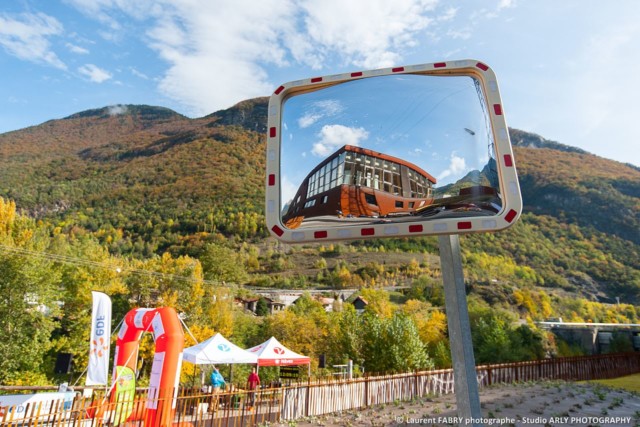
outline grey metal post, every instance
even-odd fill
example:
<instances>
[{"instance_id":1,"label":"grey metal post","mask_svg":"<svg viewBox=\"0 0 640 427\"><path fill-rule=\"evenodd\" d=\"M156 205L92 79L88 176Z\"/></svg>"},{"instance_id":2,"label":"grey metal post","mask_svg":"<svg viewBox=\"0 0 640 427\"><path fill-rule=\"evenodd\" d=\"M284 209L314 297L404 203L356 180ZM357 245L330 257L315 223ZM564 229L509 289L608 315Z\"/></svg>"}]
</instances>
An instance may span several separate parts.
<instances>
[{"instance_id":1,"label":"grey metal post","mask_svg":"<svg viewBox=\"0 0 640 427\"><path fill-rule=\"evenodd\" d=\"M477 426L481 423L471 423L470 420L479 420L482 416L480 404L476 371L472 342L466 296L459 239L458 235L439 236L439 246L445 298L445 303L454 376L454 384L457 406L457 414L463 421L459 424L467 426L472 425Z\"/></svg>"}]
</instances>

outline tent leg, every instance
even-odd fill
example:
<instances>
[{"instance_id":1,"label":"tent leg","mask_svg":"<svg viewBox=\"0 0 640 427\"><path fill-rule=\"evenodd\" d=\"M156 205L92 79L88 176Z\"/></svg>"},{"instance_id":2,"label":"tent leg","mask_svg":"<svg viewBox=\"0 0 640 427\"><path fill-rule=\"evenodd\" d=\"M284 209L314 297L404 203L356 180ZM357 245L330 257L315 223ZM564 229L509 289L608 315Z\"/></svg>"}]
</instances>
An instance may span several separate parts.
<instances>
[{"instance_id":1,"label":"tent leg","mask_svg":"<svg viewBox=\"0 0 640 427\"><path fill-rule=\"evenodd\" d=\"M194 364L193 372L192 383L192 389L195 385L196 377L196 364ZM202 383L201 386L203 385Z\"/></svg>"}]
</instances>

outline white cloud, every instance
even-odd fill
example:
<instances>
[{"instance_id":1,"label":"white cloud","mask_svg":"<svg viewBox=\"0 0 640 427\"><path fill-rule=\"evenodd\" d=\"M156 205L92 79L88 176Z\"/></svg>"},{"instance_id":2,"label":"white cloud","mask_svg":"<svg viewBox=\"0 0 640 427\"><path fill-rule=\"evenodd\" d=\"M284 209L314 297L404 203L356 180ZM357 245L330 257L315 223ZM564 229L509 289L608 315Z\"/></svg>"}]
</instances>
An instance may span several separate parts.
<instances>
[{"instance_id":1,"label":"white cloud","mask_svg":"<svg viewBox=\"0 0 640 427\"><path fill-rule=\"evenodd\" d=\"M348 63L361 67L368 68L388 67L398 63L403 49L417 45L416 35L433 21L426 14L434 9L437 1L433 0L397 0L393 2L386 0L353 1L335 0L308 0L301 3L304 14L304 20L310 43L318 49L317 54L326 58L327 53L336 52ZM305 58L295 58L301 60Z\"/></svg>"},{"instance_id":2,"label":"white cloud","mask_svg":"<svg viewBox=\"0 0 640 427\"><path fill-rule=\"evenodd\" d=\"M281 202L284 204L282 205L291 203L298 189L298 186L294 185L291 181L287 175L283 175L281 183Z\"/></svg>"},{"instance_id":3,"label":"white cloud","mask_svg":"<svg viewBox=\"0 0 640 427\"><path fill-rule=\"evenodd\" d=\"M108 107L108 113L110 116L114 116L124 114L128 111L128 109L126 105L113 105Z\"/></svg>"},{"instance_id":4,"label":"white cloud","mask_svg":"<svg viewBox=\"0 0 640 427\"><path fill-rule=\"evenodd\" d=\"M333 117L343 111L344 109L343 105L337 100L325 100L323 101L319 101L310 106L307 113L298 120L298 124L300 128L306 128L325 118Z\"/></svg>"},{"instance_id":5,"label":"white cloud","mask_svg":"<svg viewBox=\"0 0 640 427\"><path fill-rule=\"evenodd\" d=\"M322 115L317 113L308 112L298 120L298 124L300 128L306 128L312 125L320 119L322 118Z\"/></svg>"},{"instance_id":6,"label":"white cloud","mask_svg":"<svg viewBox=\"0 0 640 427\"><path fill-rule=\"evenodd\" d=\"M462 53L462 49L458 48L459 49L455 49L446 52L441 56L446 59L451 58L455 56L458 56L461 51Z\"/></svg>"},{"instance_id":7,"label":"white cloud","mask_svg":"<svg viewBox=\"0 0 640 427\"><path fill-rule=\"evenodd\" d=\"M112 74L105 70L100 68L93 64L86 64L78 68L78 72L86 77L91 81L97 83L101 83L112 78Z\"/></svg>"},{"instance_id":8,"label":"white cloud","mask_svg":"<svg viewBox=\"0 0 640 427\"><path fill-rule=\"evenodd\" d=\"M444 13L436 18L438 22L444 22L453 20L456 16L459 8L449 7Z\"/></svg>"},{"instance_id":9,"label":"white cloud","mask_svg":"<svg viewBox=\"0 0 640 427\"><path fill-rule=\"evenodd\" d=\"M48 37L57 36L63 34L63 26L57 19L42 13L31 14L26 13L15 17L5 14L0 15L0 44L9 54L21 59L29 61L48 65L65 70L67 67L58 57L52 49Z\"/></svg>"},{"instance_id":10,"label":"white cloud","mask_svg":"<svg viewBox=\"0 0 640 427\"><path fill-rule=\"evenodd\" d=\"M313 144L312 153L313 154L319 157L324 157L332 153L338 148L347 145L359 146L361 141L367 139L370 133L361 127L355 128L340 125L324 125L317 136L321 139Z\"/></svg>"},{"instance_id":11,"label":"white cloud","mask_svg":"<svg viewBox=\"0 0 640 427\"><path fill-rule=\"evenodd\" d=\"M275 88L269 81L263 64L284 64L284 51L281 47L281 23L291 22L293 18L290 14L293 9L289 0L266 0L259 2L247 0L235 1L229 0L212 3L186 0L163 2L153 28L146 33L151 40L150 46L158 52L161 58L168 62L169 67L158 86L163 93L187 106L192 114L199 115L208 114L218 109L225 108L241 100L268 94Z\"/></svg>"},{"instance_id":12,"label":"white cloud","mask_svg":"<svg viewBox=\"0 0 640 427\"><path fill-rule=\"evenodd\" d=\"M453 39L466 40L470 39L472 35L472 31L470 28L466 27L465 28L453 29L448 30L446 35Z\"/></svg>"},{"instance_id":13,"label":"white cloud","mask_svg":"<svg viewBox=\"0 0 640 427\"><path fill-rule=\"evenodd\" d=\"M160 9L154 5L154 0L138 0L134 1L126 0L64 0L64 2L73 6L88 17L96 20L104 25L109 29L97 31L105 40L114 41L118 41L122 40L123 34L123 26L116 17L118 13L109 13L115 10L119 10L139 20L142 20L148 17L150 13L156 13Z\"/></svg>"},{"instance_id":14,"label":"white cloud","mask_svg":"<svg viewBox=\"0 0 640 427\"><path fill-rule=\"evenodd\" d=\"M459 156L453 151L450 158L450 162L448 168L438 175L437 179L439 182L450 176L452 176L457 179L460 175L469 170L467 166L464 158Z\"/></svg>"},{"instance_id":15,"label":"white cloud","mask_svg":"<svg viewBox=\"0 0 640 427\"><path fill-rule=\"evenodd\" d=\"M89 50L71 43L66 43L65 45L68 49L70 52L78 54L90 54Z\"/></svg>"},{"instance_id":16,"label":"white cloud","mask_svg":"<svg viewBox=\"0 0 640 427\"><path fill-rule=\"evenodd\" d=\"M502 10L502 9L515 7L515 0L500 0L498 5L497 8L498 11Z\"/></svg>"},{"instance_id":17,"label":"white cloud","mask_svg":"<svg viewBox=\"0 0 640 427\"><path fill-rule=\"evenodd\" d=\"M159 84L159 89L166 95L182 103L195 115L208 114L218 109L225 108L243 99L267 95L275 88L266 71L267 65L286 66L294 61L318 69L335 63L340 66L351 65L368 68L389 66L400 62L403 51L418 45L420 32L433 21L427 16L435 7L437 0L371 0L365 1L319 0L218 0L214 3L201 0L144 0L133 2L126 0L65 0L88 15L108 26L113 33L120 27L116 18L120 12L151 23L151 28L145 33L148 43L169 66ZM453 13L450 8L444 15Z\"/></svg>"},{"instance_id":18,"label":"white cloud","mask_svg":"<svg viewBox=\"0 0 640 427\"><path fill-rule=\"evenodd\" d=\"M131 66L130 70L133 75L142 79L147 80L150 78L145 74L132 67Z\"/></svg>"}]
</instances>

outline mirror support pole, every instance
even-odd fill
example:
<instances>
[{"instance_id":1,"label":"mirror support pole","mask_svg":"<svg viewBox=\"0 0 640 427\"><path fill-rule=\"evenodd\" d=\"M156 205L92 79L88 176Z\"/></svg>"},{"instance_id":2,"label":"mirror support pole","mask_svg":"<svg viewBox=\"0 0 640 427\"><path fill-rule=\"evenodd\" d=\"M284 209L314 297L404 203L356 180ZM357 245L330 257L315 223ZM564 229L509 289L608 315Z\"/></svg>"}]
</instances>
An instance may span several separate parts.
<instances>
[{"instance_id":1,"label":"mirror support pole","mask_svg":"<svg viewBox=\"0 0 640 427\"><path fill-rule=\"evenodd\" d=\"M447 318L454 377L454 384L457 406L457 415L462 418L461 426L479 426L481 423L471 423L470 420L478 420L482 417L480 404L476 370L473 350L463 272L460 245L458 235L444 235L439 237L439 246L445 298L445 306Z\"/></svg>"}]
</instances>

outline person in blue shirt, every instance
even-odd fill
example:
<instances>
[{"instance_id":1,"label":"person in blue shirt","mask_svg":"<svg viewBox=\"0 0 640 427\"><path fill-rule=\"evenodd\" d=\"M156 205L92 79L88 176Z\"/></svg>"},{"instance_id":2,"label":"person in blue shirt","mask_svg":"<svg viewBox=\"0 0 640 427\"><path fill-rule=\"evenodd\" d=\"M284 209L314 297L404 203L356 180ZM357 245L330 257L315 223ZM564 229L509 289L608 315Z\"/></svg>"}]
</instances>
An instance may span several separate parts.
<instances>
[{"instance_id":1,"label":"person in blue shirt","mask_svg":"<svg viewBox=\"0 0 640 427\"><path fill-rule=\"evenodd\" d=\"M218 369L214 366L210 377L213 390L214 393L218 393L225 385L225 381L223 377L220 373Z\"/></svg>"}]
</instances>

